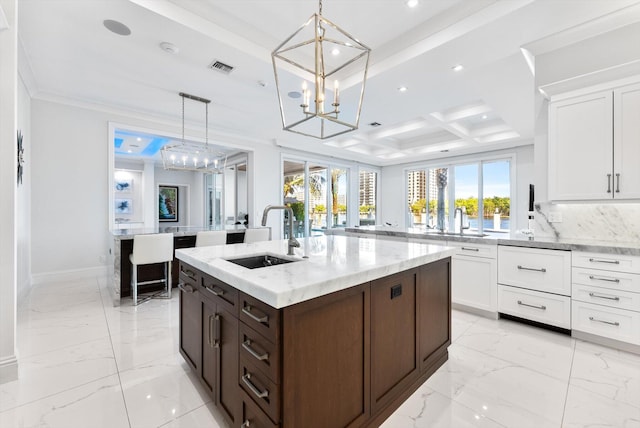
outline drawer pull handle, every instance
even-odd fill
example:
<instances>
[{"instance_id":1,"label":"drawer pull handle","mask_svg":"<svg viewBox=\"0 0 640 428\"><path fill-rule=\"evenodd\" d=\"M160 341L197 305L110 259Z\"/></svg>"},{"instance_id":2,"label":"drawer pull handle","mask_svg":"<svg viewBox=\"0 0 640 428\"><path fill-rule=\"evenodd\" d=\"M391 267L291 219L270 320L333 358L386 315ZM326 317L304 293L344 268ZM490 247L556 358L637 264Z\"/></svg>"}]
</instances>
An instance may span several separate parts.
<instances>
[{"instance_id":1,"label":"drawer pull handle","mask_svg":"<svg viewBox=\"0 0 640 428\"><path fill-rule=\"evenodd\" d=\"M225 293L225 291L221 289L209 288L205 286L205 289L211 293L216 296L223 296Z\"/></svg>"},{"instance_id":2,"label":"drawer pull handle","mask_svg":"<svg viewBox=\"0 0 640 428\"><path fill-rule=\"evenodd\" d=\"M604 299L616 301L618 301L621 299L617 296L608 296L596 294L592 292L590 292L589 295L590 297Z\"/></svg>"},{"instance_id":3,"label":"drawer pull handle","mask_svg":"<svg viewBox=\"0 0 640 428\"><path fill-rule=\"evenodd\" d=\"M479 252L479 249L478 248L462 247L460 248L464 251L470 251Z\"/></svg>"},{"instance_id":4,"label":"drawer pull handle","mask_svg":"<svg viewBox=\"0 0 640 428\"><path fill-rule=\"evenodd\" d=\"M601 259L589 258L589 261L593 263L599 263L616 264L616 265L620 264L620 261L618 260L605 260Z\"/></svg>"},{"instance_id":5,"label":"drawer pull handle","mask_svg":"<svg viewBox=\"0 0 640 428\"><path fill-rule=\"evenodd\" d=\"M544 310L545 310L548 308L544 305L533 305L525 303L524 303L520 300L518 300L517 302L519 306L520 305L529 307Z\"/></svg>"},{"instance_id":6,"label":"drawer pull handle","mask_svg":"<svg viewBox=\"0 0 640 428\"><path fill-rule=\"evenodd\" d=\"M195 281L197 280L196 275L194 272L188 269L186 269L182 271L186 276Z\"/></svg>"},{"instance_id":7,"label":"drawer pull handle","mask_svg":"<svg viewBox=\"0 0 640 428\"><path fill-rule=\"evenodd\" d=\"M619 283L621 279L613 278L598 277L591 275L590 274L589 279L594 280L610 282Z\"/></svg>"},{"instance_id":8,"label":"drawer pull handle","mask_svg":"<svg viewBox=\"0 0 640 428\"><path fill-rule=\"evenodd\" d=\"M250 346L252 342L249 338L242 343L242 347L254 357L258 360L260 361L264 360L268 360L269 356L269 354L265 352L264 354L260 354L253 349L251 346Z\"/></svg>"},{"instance_id":9,"label":"drawer pull handle","mask_svg":"<svg viewBox=\"0 0 640 428\"><path fill-rule=\"evenodd\" d=\"M618 193L620 193L620 173L616 173L616 188L615 192Z\"/></svg>"},{"instance_id":10,"label":"drawer pull handle","mask_svg":"<svg viewBox=\"0 0 640 428\"><path fill-rule=\"evenodd\" d=\"M264 398L268 397L269 392L268 390L262 391L259 390L251 381L251 375L252 374L248 373L242 376L242 380L253 393L259 398Z\"/></svg>"},{"instance_id":11,"label":"drawer pull handle","mask_svg":"<svg viewBox=\"0 0 640 428\"><path fill-rule=\"evenodd\" d=\"M250 305L247 305L242 308L242 312L258 323L262 323L267 324L268 322L268 315L264 315L263 317L258 317L251 312L252 308Z\"/></svg>"},{"instance_id":12,"label":"drawer pull handle","mask_svg":"<svg viewBox=\"0 0 640 428\"><path fill-rule=\"evenodd\" d=\"M608 184L607 193L611 193L611 174L607 174L607 178Z\"/></svg>"},{"instance_id":13,"label":"drawer pull handle","mask_svg":"<svg viewBox=\"0 0 640 428\"><path fill-rule=\"evenodd\" d=\"M209 315L208 321L209 320L208 340L208 345L213 348L213 332L214 328L213 323L214 325L213 315Z\"/></svg>"},{"instance_id":14,"label":"drawer pull handle","mask_svg":"<svg viewBox=\"0 0 640 428\"><path fill-rule=\"evenodd\" d=\"M530 268L519 265L516 267L520 270L536 271L544 273L546 272L546 268Z\"/></svg>"},{"instance_id":15,"label":"drawer pull handle","mask_svg":"<svg viewBox=\"0 0 640 428\"><path fill-rule=\"evenodd\" d=\"M589 320L596 322L602 323L615 326L619 326L620 324L619 322L615 322L604 320L597 319L591 316L590 315Z\"/></svg>"},{"instance_id":16,"label":"drawer pull handle","mask_svg":"<svg viewBox=\"0 0 640 428\"><path fill-rule=\"evenodd\" d=\"M187 293L194 293L195 289L190 285L189 284L179 283L178 286L179 290L180 290Z\"/></svg>"}]
</instances>

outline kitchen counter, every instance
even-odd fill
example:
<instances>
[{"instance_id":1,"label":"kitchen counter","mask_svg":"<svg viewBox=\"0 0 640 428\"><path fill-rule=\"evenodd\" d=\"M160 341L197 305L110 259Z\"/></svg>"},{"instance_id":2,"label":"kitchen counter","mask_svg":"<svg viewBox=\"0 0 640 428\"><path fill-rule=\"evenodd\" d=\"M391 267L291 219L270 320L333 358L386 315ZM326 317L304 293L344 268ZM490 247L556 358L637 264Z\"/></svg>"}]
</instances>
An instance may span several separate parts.
<instances>
[{"instance_id":1,"label":"kitchen counter","mask_svg":"<svg viewBox=\"0 0 640 428\"><path fill-rule=\"evenodd\" d=\"M363 240L351 237L334 235L300 239L301 247L295 249L295 256L287 256L287 240L268 241L249 244L181 249L176 251L176 258L203 272L230 284L255 298L276 308L281 308L308 300L448 257L455 251L445 246L378 240ZM257 254L271 254L283 258L295 258L296 262L249 270L226 260Z\"/></svg>"},{"instance_id":2,"label":"kitchen counter","mask_svg":"<svg viewBox=\"0 0 640 428\"><path fill-rule=\"evenodd\" d=\"M424 243L399 242L343 236L323 236L301 239L294 256L287 256L287 240L232 245L181 249L175 252L180 262L180 300L179 343L181 354L230 426L325 428L330 427L377 427L447 361L451 335L451 258L454 248ZM265 254L297 260L289 263L251 269L234 264L227 260Z\"/></svg>"},{"instance_id":3,"label":"kitchen counter","mask_svg":"<svg viewBox=\"0 0 640 428\"><path fill-rule=\"evenodd\" d=\"M165 233L171 233L175 236L195 236L200 231L226 230L228 234L235 233L243 233L246 231L247 227L243 225L228 225L224 226L203 227L191 226L162 226L155 228L122 229L112 230L111 233L116 240L126 240L133 239L134 235Z\"/></svg>"},{"instance_id":4,"label":"kitchen counter","mask_svg":"<svg viewBox=\"0 0 640 428\"><path fill-rule=\"evenodd\" d=\"M563 239L548 237L536 237L532 240L521 234L497 233L490 233L482 237L468 235L446 234L435 232L426 232L421 228L402 228L390 226L363 226L343 229L345 233L355 233L367 235L378 235L418 239L476 243L548 249L582 251L626 255L640 255L640 242L618 242L584 239ZM338 228L326 233L342 233Z\"/></svg>"}]
</instances>

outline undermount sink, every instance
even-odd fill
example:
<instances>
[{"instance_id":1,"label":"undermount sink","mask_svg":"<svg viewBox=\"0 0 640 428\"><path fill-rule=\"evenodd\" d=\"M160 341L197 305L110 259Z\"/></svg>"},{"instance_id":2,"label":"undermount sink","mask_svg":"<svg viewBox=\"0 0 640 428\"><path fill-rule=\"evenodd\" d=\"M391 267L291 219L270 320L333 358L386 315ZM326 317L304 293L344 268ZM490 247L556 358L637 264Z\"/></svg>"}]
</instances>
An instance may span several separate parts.
<instances>
[{"instance_id":1,"label":"undermount sink","mask_svg":"<svg viewBox=\"0 0 640 428\"><path fill-rule=\"evenodd\" d=\"M285 264L298 261L300 260L295 260L282 258L267 254L263 254L259 255L234 259L228 259L227 261L244 267L249 269L253 269L266 267Z\"/></svg>"}]
</instances>

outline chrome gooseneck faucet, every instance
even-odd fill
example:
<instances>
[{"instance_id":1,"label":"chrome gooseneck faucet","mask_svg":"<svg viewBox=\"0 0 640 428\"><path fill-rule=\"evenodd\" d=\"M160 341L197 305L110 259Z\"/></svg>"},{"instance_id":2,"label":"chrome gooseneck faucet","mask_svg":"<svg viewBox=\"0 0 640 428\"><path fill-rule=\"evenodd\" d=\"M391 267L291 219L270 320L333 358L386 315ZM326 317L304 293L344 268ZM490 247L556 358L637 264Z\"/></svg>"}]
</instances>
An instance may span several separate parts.
<instances>
[{"instance_id":1,"label":"chrome gooseneck faucet","mask_svg":"<svg viewBox=\"0 0 640 428\"><path fill-rule=\"evenodd\" d=\"M282 205L269 205L264 208L261 225L266 226L268 212L274 209L279 209L286 210L288 214L289 218L288 226L289 232L288 247L288 251L287 255L294 255L293 247L300 247L300 243L296 240L293 234L293 211L291 207Z\"/></svg>"}]
</instances>

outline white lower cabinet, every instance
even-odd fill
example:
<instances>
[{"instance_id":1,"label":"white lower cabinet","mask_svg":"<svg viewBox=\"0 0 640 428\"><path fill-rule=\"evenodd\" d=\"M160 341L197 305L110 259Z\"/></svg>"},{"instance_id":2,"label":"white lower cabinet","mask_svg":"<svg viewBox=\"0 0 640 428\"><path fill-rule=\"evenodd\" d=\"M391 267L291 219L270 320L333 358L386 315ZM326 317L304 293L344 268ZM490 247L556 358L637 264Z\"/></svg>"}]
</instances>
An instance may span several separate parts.
<instances>
[{"instance_id":1,"label":"white lower cabinet","mask_svg":"<svg viewBox=\"0 0 640 428\"><path fill-rule=\"evenodd\" d=\"M498 289L499 311L506 314L554 326L566 329L571 329L571 298L567 296L556 295L549 293L536 291L498 284Z\"/></svg>"},{"instance_id":2,"label":"white lower cabinet","mask_svg":"<svg viewBox=\"0 0 640 428\"><path fill-rule=\"evenodd\" d=\"M498 312L566 329L571 329L571 251L506 246L498 246Z\"/></svg>"},{"instance_id":3,"label":"white lower cabinet","mask_svg":"<svg viewBox=\"0 0 640 428\"><path fill-rule=\"evenodd\" d=\"M614 340L633 345L640 345L640 257L623 255L580 252L575 251L573 255L572 306L572 330L576 333L587 333L608 340Z\"/></svg>"},{"instance_id":4,"label":"white lower cabinet","mask_svg":"<svg viewBox=\"0 0 640 428\"><path fill-rule=\"evenodd\" d=\"M449 241L447 245L458 248L452 259L452 303L484 312L488 315L497 316L497 274L496 245L490 245L461 243Z\"/></svg>"},{"instance_id":5,"label":"white lower cabinet","mask_svg":"<svg viewBox=\"0 0 640 428\"><path fill-rule=\"evenodd\" d=\"M587 303L579 301L573 301L572 308L572 329L576 331L588 333L606 338L620 341L635 345L640 345L640 312L608 307L603 305Z\"/></svg>"}]
</instances>

